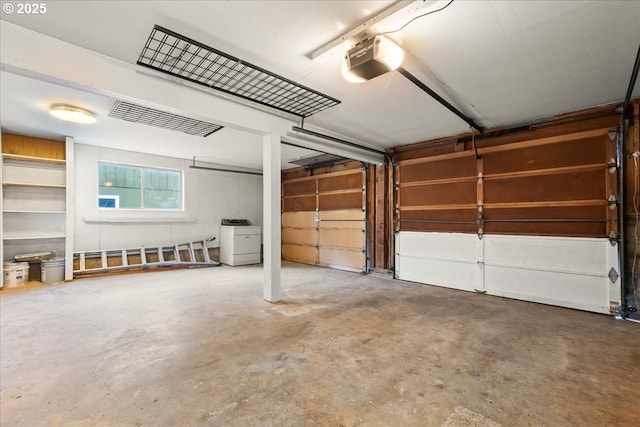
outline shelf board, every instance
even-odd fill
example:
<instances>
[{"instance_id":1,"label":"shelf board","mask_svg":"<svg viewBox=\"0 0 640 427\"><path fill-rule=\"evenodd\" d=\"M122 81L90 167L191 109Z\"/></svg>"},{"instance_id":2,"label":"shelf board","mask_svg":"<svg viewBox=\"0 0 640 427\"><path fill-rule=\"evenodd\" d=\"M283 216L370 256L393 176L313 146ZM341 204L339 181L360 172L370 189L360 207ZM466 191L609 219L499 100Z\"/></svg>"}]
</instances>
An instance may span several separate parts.
<instances>
[{"instance_id":1,"label":"shelf board","mask_svg":"<svg viewBox=\"0 0 640 427\"><path fill-rule=\"evenodd\" d=\"M14 235L5 235L2 240L9 241L30 240L53 239L57 239L64 238L67 237L63 234L38 235L20 235L22 236Z\"/></svg>"},{"instance_id":2,"label":"shelf board","mask_svg":"<svg viewBox=\"0 0 640 427\"><path fill-rule=\"evenodd\" d=\"M63 189L67 187L63 184L45 184L29 183L7 182L6 181L1 184L4 186L22 187L39 188Z\"/></svg>"},{"instance_id":3,"label":"shelf board","mask_svg":"<svg viewBox=\"0 0 640 427\"><path fill-rule=\"evenodd\" d=\"M60 210L49 211L43 210L23 210L7 209L2 212L5 213L14 213L35 214L64 214L65 212L66 211Z\"/></svg>"},{"instance_id":4,"label":"shelf board","mask_svg":"<svg viewBox=\"0 0 640 427\"><path fill-rule=\"evenodd\" d=\"M45 158L41 157L30 156L14 154L7 153L3 153L2 156L5 159L9 160L13 160L33 162L43 163L60 164L64 165L66 162L66 160L62 159Z\"/></svg>"}]
</instances>

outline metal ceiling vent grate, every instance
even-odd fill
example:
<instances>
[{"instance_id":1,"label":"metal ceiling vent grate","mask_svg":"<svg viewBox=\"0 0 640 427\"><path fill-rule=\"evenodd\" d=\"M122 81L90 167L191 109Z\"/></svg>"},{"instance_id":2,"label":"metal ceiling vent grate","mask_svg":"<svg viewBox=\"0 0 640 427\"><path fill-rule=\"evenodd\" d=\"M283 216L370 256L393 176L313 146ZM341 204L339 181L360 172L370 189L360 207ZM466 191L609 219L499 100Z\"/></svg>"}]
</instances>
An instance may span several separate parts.
<instances>
[{"instance_id":1,"label":"metal ceiling vent grate","mask_svg":"<svg viewBox=\"0 0 640 427\"><path fill-rule=\"evenodd\" d=\"M155 25L136 64L176 77L270 107L302 117L307 117L331 107L338 105L340 101L225 53L157 25Z\"/></svg>"},{"instance_id":2,"label":"metal ceiling vent grate","mask_svg":"<svg viewBox=\"0 0 640 427\"><path fill-rule=\"evenodd\" d=\"M338 155L326 153L324 154L316 155L314 156L300 159L289 161L289 163L298 165L313 169L314 168L329 166L336 164L345 162L349 160L349 159Z\"/></svg>"},{"instance_id":3,"label":"metal ceiling vent grate","mask_svg":"<svg viewBox=\"0 0 640 427\"><path fill-rule=\"evenodd\" d=\"M223 126L155 109L120 100L117 100L108 116L131 122L139 123L184 133L191 135L206 137L223 128Z\"/></svg>"}]
</instances>

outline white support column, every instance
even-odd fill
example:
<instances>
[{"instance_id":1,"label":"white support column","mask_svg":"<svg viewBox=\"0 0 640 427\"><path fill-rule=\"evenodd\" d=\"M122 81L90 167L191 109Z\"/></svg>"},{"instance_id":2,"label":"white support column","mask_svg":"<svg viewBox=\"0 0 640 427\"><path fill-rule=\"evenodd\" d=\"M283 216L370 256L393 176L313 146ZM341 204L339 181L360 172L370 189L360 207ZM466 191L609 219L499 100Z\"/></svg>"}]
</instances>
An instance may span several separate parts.
<instances>
[{"instance_id":1,"label":"white support column","mask_svg":"<svg viewBox=\"0 0 640 427\"><path fill-rule=\"evenodd\" d=\"M275 303L281 299L281 291L280 287L281 273L281 200L280 192L281 182L281 146L280 135L269 133L263 137L263 234L264 256L264 300Z\"/></svg>"}]
</instances>

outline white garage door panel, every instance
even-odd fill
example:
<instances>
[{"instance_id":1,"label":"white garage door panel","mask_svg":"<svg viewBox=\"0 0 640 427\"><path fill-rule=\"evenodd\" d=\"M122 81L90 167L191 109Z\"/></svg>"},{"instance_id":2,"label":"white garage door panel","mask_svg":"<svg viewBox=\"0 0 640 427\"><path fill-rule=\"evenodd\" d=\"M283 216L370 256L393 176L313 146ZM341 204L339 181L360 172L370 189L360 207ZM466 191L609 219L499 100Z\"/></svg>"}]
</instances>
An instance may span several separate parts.
<instances>
[{"instance_id":1,"label":"white garage door panel","mask_svg":"<svg viewBox=\"0 0 640 427\"><path fill-rule=\"evenodd\" d=\"M601 275L609 270L607 266L607 246L610 246L608 240L604 239L544 237L534 236L506 236L486 235L484 245L485 263L512 265L526 267L543 268L553 270L566 270L585 273L590 272Z\"/></svg>"},{"instance_id":2,"label":"white garage door panel","mask_svg":"<svg viewBox=\"0 0 640 427\"><path fill-rule=\"evenodd\" d=\"M591 311L609 314L609 299L608 278L559 273L511 268L485 266L485 288L488 294L508 297L517 299Z\"/></svg>"},{"instance_id":3,"label":"white garage door panel","mask_svg":"<svg viewBox=\"0 0 640 427\"><path fill-rule=\"evenodd\" d=\"M477 262L477 236L468 234L454 233L438 233L416 232L400 232L398 236L396 251L402 255L449 260L464 260L475 263Z\"/></svg>"},{"instance_id":4,"label":"white garage door panel","mask_svg":"<svg viewBox=\"0 0 640 427\"><path fill-rule=\"evenodd\" d=\"M399 279L435 285L470 291L473 291L475 286L478 267L476 263L471 264L465 263L445 261L430 260L422 258L402 257L398 267Z\"/></svg>"},{"instance_id":5,"label":"white garage door panel","mask_svg":"<svg viewBox=\"0 0 640 427\"><path fill-rule=\"evenodd\" d=\"M399 232L396 238L396 275L400 279L466 290L484 290L489 294L609 314L610 303L620 304L620 279L612 283L607 275L612 267L618 272L617 248L611 245L607 239L533 236L507 236L485 235L482 240L472 234L405 232Z\"/></svg>"}]
</instances>

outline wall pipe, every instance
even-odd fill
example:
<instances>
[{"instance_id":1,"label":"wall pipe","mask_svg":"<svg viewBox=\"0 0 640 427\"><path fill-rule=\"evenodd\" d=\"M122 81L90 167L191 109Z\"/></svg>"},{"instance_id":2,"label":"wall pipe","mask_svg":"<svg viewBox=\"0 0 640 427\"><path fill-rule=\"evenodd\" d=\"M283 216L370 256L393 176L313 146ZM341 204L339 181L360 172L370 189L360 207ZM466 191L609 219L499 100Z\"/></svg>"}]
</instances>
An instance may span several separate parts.
<instances>
[{"instance_id":1,"label":"wall pipe","mask_svg":"<svg viewBox=\"0 0 640 427\"><path fill-rule=\"evenodd\" d=\"M245 171L236 170L232 169L218 168L199 166L195 166L195 158L194 156L192 163L188 168L195 169L225 172L243 174L262 176L263 175L261 172Z\"/></svg>"},{"instance_id":2,"label":"wall pipe","mask_svg":"<svg viewBox=\"0 0 640 427\"><path fill-rule=\"evenodd\" d=\"M623 113L620 118L620 129L617 136L616 145L618 168L618 231L619 235L618 244L619 276L621 291L621 298L620 315L622 319L626 319L627 315L627 311L625 283L626 276L625 271L625 264L626 260L625 251L625 226L624 217L625 203L624 192L625 188L624 184L625 170L624 164L625 160L625 145L627 119L626 121L623 106Z\"/></svg>"}]
</instances>

